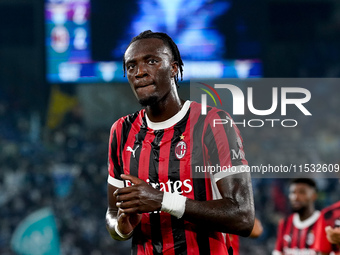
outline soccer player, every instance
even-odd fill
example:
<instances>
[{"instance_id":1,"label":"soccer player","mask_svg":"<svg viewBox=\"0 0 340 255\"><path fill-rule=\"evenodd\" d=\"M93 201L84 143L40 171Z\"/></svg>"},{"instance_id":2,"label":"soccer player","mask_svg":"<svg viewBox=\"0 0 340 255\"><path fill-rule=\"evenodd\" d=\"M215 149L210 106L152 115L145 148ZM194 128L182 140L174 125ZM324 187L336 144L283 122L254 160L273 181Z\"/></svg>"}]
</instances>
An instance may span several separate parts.
<instances>
[{"instance_id":1,"label":"soccer player","mask_svg":"<svg viewBox=\"0 0 340 255\"><path fill-rule=\"evenodd\" d=\"M321 211L320 219L317 225L316 234L316 238L315 249L322 255L330 254L334 251L334 254L340 254L340 248L339 250L340 240L340 201L339 201L326 208Z\"/></svg>"},{"instance_id":2,"label":"soccer player","mask_svg":"<svg viewBox=\"0 0 340 255\"><path fill-rule=\"evenodd\" d=\"M276 246L272 254L275 255L297 255L301 254L308 255L315 255L316 253L314 249L316 224L320 216L320 212L316 210L314 206L317 195L317 188L314 180L306 178L299 178L292 181L289 188L289 200L294 213L288 217L280 221L278 230Z\"/></svg>"},{"instance_id":3,"label":"soccer player","mask_svg":"<svg viewBox=\"0 0 340 255\"><path fill-rule=\"evenodd\" d=\"M166 33L155 33L148 30L133 38L124 55L123 66L132 89L143 109L133 114L123 117L114 123L111 129L109 145L108 208L106 215L106 224L111 237L117 240L126 240L132 236L132 254L231 254L230 242L221 232L249 236L254 223L254 207L250 173L240 171L247 163L244 157L242 139L236 126L224 125L212 127L213 119L223 117L225 118L227 113L209 106L206 115L201 115L201 105L195 102L184 101L179 98L177 91L178 73L183 71L183 64L177 46ZM194 166L224 166L235 171L208 172L196 172ZM240 157L232 157L232 150L236 151Z\"/></svg>"}]
</instances>

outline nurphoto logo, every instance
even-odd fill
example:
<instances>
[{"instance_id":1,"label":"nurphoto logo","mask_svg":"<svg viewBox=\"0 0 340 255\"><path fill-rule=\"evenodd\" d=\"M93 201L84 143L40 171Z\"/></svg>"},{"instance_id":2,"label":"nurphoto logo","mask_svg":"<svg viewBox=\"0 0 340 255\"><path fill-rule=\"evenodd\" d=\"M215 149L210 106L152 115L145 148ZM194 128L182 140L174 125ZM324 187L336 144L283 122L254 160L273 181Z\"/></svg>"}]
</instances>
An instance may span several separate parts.
<instances>
[{"instance_id":1,"label":"nurphoto logo","mask_svg":"<svg viewBox=\"0 0 340 255\"><path fill-rule=\"evenodd\" d=\"M271 100L271 104L270 108L264 109L259 109L255 108L254 103L253 87L248 87L245 96L242 90L235 85L229 84L214 84L214 87L202 82L198 82L211 90L204 88L198 87L206 93L201 94L201 115L207 115L207 95L209 95L217 107L217 103L215 97L216 96L222 107L221 93L231 93L233 101L232 108L232 115L245 115L246 111L258 116L267 116L276 112L279 104L281 109L280 114L282 116L287 116L287 105L294 105L304 116L312 116L311 112L303 105L310 101L311 97L311 93L308 89L299 87L272 87ZM280 123L282 127L294 127L298 125L297 119L262 118L245 120L244 118L241 122L233 122L227 115L226 118L214 119L213 126L229 124L231 126L234 124L251 127L261 127L268 123L272 127L274 127L276 123ZM220 94L215 90L220 88Z\"/></svg>"}]
</instances>

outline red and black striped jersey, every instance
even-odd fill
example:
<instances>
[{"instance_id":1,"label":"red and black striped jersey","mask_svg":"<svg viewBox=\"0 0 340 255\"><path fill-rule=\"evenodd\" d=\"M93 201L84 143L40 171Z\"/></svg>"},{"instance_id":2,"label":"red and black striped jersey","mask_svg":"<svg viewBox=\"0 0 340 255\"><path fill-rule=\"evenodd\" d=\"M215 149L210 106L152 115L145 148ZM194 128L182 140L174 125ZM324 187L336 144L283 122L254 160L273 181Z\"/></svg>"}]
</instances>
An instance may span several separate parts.
<instances>
[{"instance_id":1,"label":"red and black striped jersey","mask_svg":"<svg viewBox=\"0 0 340 255\"><path fill-rule=\"evenodd\" d=\"M231 246L233 249L233 255L239 255L240 247L240 242L239 237L240 236L231 234L229 235Z\"/></svg>"},{"instance_id":2,"label":"red and black striped jersey","mask_svg":"<svg viewBox=\"0 0 340 255\"><path fill-rule=\"evenodd\" d=\"M321 211L320 219L318 222L316 232L316 236L317 240L315 245L315 249L318 251L322 252L327 253L335 252L336 254L340 254L340 250L338 245L334 244L332 244L328 241L326 236L325 227L330 226L333 228L336 227L340 227L340 201L339 201L335 203L326 208Z\"/></svg>"},{"instance_id":3,"label":"red and black striped jersey","mask_svg":"<svg viewBox=\"0 0 340 255\"><path fill-rule=\"evenodd\" d=\"M242 140L239 130L235 125L214 125L214 119L231 118L227 113L216 108L209 107L206 115L200 115L201 105L195 102L187 101L179 112L170 119L160 123L151 122L147 117L143 109L134 114L124 117L115 122L111 129L109 147L108 183L119 188L130 184L123 181L120 177L122 173L135 176L147 182L155 188L165 192L177 193L194 200L205 201L220 198L216 183L220 179L237 172L241 166L247 165L243 149ZM213 231L207 226L191 223L182 219L178 219L165 212L153 212L151 213L143 213L141 223L134 229L132 244L132 254L228 254L229 242L222 233ZM229 169L233 167L235 171L216 171L224 167ZM213 171L207 172L206 166L214 167Z\"/></svg>"},{"instance_id":4,"label":"red and black striped jersey","mask_svg":"<svg viewBox=\"0 0 340 255\"><path fill-rule=\"evenodd\" d=\"M272 254L275 255L298 255L302 254L307 255L316 255L314 247L316 238L315 237L317 221L318 221L320 215L320 211L315 211L310 217L303 221L301 221L299 215L295 213L291 215L287 218L280 221L277 234L277 239L275 249Z\"/></svg>"}]
</instances>

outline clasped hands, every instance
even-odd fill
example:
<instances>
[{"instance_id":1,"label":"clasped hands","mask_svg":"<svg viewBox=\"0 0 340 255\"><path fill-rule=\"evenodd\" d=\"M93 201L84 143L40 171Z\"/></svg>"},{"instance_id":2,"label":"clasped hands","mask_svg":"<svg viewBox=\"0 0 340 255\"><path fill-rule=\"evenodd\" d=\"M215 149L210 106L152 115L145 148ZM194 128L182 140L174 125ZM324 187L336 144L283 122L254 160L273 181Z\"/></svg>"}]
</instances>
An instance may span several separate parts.
<instances>
[{"instance_id":1,"label":"clasped hands","mask_svg":"<svg viewBox=\"0 0 340 255\"><path fill-rule=\"evenodd\" d=\"M118 209L117 218L119 229L123 234L128 234L132 232L134 228L138 225L142 217L142 213L152 212L155 211L159 211L161 208L163 196L163 192L155 189L148 184L144 181L134 176L122 174L121 179L130 181L133 185L129 187L120 188L116 190L113 194L115 196L116 204Z\"/></svg>"}]
</instances>

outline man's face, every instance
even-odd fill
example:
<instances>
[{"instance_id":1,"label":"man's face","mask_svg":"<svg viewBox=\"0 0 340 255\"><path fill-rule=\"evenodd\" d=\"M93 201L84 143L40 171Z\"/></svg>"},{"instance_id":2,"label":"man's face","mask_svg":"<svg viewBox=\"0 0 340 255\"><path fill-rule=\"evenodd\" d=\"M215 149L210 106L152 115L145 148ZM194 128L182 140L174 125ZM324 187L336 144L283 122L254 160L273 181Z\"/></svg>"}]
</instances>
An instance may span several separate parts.
<instances>
[{"instance_id":1,"label":"man's face","mask_svg":"<svg viewBox=\"0 0 340 255\"><path fill-rule=\"evenodd\" d=\"M299 212L305 210L310 205L314 203L316 198L316 193L314 189L308 185L304 183L294 183L296 184L291 184L289 190L289 198L291 205L292 208L294 212Z\"/></svg>"},{"instance_id":2,"label":"man's face","mask_svg":"<svg viewBox=\"0 0 340 255\"><path fill-rule=\"evenodd\" d=\"M125 53L125 63L127 70L127 78L139 102L144 106L155 104L161 100L165 100L166 96L173 92L175 87L174 77L177 73L177 64L172 61L172 54L170 49L164 43L161 39L153 38L149 38L147 39L141 39L136 41L129 46Z\"/></svg>"}]
</instances>

